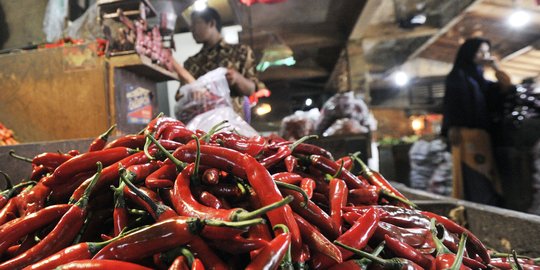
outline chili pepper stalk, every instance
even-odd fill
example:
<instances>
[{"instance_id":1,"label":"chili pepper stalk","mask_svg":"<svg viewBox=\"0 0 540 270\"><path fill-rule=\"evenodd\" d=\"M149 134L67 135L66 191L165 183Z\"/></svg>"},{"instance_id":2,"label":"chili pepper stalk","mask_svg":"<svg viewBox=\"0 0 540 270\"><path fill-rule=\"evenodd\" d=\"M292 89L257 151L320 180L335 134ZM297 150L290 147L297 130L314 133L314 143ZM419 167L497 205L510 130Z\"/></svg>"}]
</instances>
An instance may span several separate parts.
<instances>
[{"instance_id":1,"label":"chili pepper stalk","mask_svg":"<svg viewBox=\"0 0 540 270\"><path fill-rule=\"evenodd\" d=\"M89 152L102 150L105 146L112 131L116 128L116 124L114 124L106 131L102 134L97 137L90 145L88 151Z\"/></svg>"},{"instance_id":2,"label":"chili pepper stalk","mask_svg":"<svg viewBox=\"0 0 540 270\"><path fill-rule=\"evenodd\" d=\"M334 241L335 244L355 254L368 259L380 265L385 269L390 270L394 270L417 269L424 269L413 262L403 258L383 259L379 257L373 255L369 253L346 245L338 241Z\"/></svg>"}]
</instances>

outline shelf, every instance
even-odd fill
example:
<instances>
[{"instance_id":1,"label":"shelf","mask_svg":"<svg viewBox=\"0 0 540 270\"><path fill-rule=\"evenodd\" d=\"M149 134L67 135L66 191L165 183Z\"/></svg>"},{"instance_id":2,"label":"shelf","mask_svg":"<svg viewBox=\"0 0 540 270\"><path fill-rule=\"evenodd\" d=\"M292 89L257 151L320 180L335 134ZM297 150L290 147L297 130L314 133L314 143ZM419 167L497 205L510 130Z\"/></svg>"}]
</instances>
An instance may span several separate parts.
<instances>
[{"instance_id":1,"label":"shelf","mask_svg":"<svg viewBox=\"0 0 540 270\"><path fill-rule=\"evenodd\" d=\"M152 63L151 59L145 56L141 56L135 53L131 54L116 56L109 58L109 63L115 67L120 67L133 72L142 76L145 76L157 82L172 80L179 80L178 75L156 64Z\"/></svg>"},{"instance_id":2,"label":"shelf","mask_svg":"<svg viewBox=\"0 0 540 270\"><path fill-rule=\"evenodd\" d=\"M117 9L122 9L127 17L132 18L136 17L140 17L140 10L142 4L147 8L146 15L147 18L153 17L157 15L157 13L155 9L152 5L149 0L135 0L137 1L129 0L98 0L98 4L102 18L109 19L118 18Z\"/></svg>"}]
</instances>

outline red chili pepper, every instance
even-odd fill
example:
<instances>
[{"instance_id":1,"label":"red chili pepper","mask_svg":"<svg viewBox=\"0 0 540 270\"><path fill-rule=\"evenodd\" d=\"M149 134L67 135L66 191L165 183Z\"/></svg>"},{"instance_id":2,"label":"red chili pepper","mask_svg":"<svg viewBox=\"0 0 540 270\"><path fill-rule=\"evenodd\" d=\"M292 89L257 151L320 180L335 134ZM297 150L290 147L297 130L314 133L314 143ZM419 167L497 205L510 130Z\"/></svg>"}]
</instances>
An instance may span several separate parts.
<instances>
[{"instance_id":1,"label":"red chili pepper","mask_svg":"<svg viewBox=\"0 0 540 270\"><path fill-rule=\"evenodd\" d=\"M63 265L58 267L57 270L77 270L81 269L96 270L116 270L120 269L141 270L151 270L153 269L136 264L128 262L115 260L78 260Z\"/></svg>"},{"instance_id":2,"label":"red chili pepper","mask_svg":"<svg viewBox=\"0 0 540 270\"><path fill-rule=\"evenodd\" d=\"M189 270L189 267L188 267L186 258L184 256L180 255L175 259L168 269L169 270Z\"/></svg>"},{"instance_id":3,"label":"red chili pepper","mask_svg":"<svg viewBox=\"0 0 540 270\"><path fill-rule=\"evenodd\" d=\"M196 133L192 131L185 126L171 125L165 128L161 135L161 137L156 133L155 137L158 138L175 141L180 142L185 144L191 140L193 135Z\"/></svg>"},{"instance_id":4,"label":"red chili pepper","mask_svg":"<svg viewBox=\"0 0 540 270\"><path fill-rule=\"evenodd\" d=\"M348 251L373 261L375 263L381 265L383 269L392 270L423 270L425 269L411 261L407 259L402 258L384 259L363 251L344 244L340 242L336 241L336 245Z\"/></svg>"},{"instance_id":5,"label":"red chili pepper","mask_svg":"<svg viewBox=\"0 0 540 270\"><path fill-rule=\"evenodd\" d=\"M313 179L309 178L303 178L300 184L301 189L304 190L310 199L312 198L314 191L316 187L316 183Z\"/></svg>"},{"instance_id":6,"label":"red chili pepper","mask_svg":"<svg viewBox=\"0 0 540 270\"><path fill-rule=\"evenodd\" d=\"M301 143L295 148L293 152L308 155L319 155L329 159L332 160L334 159L331 153L325 149L321 147L314 145L305 143Z\"/></svg>"},{"instance_id":7,"label":"red chili pepper","mask_svg":"<svg viewBox=\"0 0 540 270\"><path fill-rule=\"evenodd\" d=\"M128 167L132 165L139 164L143 164L149 162L148 158L144 152L139 152L123 159L103 169L101 176L94 188L95 191L97 191L104 187L108 187L111 185L115 184L119 177L119 171L120 165L124 167ZM79 199L90 182L89 179L82 184L74 191L72 196L70 200L75 201ZM151 148L151 152L155 153L158 150L155 148Z\"/></svg>"},{"instance_id":8,"label":"red chili pepper","mask_svg":"<svg viewBox=\"0 0 540 270\"><path fill-rule=\"evenodd\" d=\"M39 181L36 185L21 192L17 197L17 208L21 217L28 214L33 213L41 209L45 206L45 202L47 198L51 193L51 189L43 184L43 181Z\"/></svg>"},{"instance_id":9,"label":"red chili pepper","mask_svg":"<svg viewBox=\"0 0 540 270\"><path fill-rule=\"evenodd\" d=\"M330 214L333 225L340 234L342 230L342 208L346 206L347 200L348 190L346 185L344 181L338 178L334 178L330 179L329 190Z\"/></svg>"},{"instance_id":10,"label":"red chili pepper","mask_svg":"<svg viewBox=\"0 0 540 270\"><path fill-rule=\"evenodd\" d=\"M214 168L210 168L205 170L201 179L201 181L203 184L210 185L214 185L219 183L219 179L220 175L219 170L218 170Z\"/></svg>"},{"instance_id":11,"label":"red chili pepper","mask_svg":"<svg viewBox=\"0 0 540 270\"><path fill-rule=\"evenodd\" d=\"M44 208L37 212L22 217L0 227L0 255L4 253L7 249L21 238L47 225L63 216L72 205L60 204L59 205L55 205Z\"/></svg>"},{"instance_id":12,"label":"red chili pepper","mask_svg":"<svg viewBox=\"0 0 540 270\"><path fill-rule=\"evenodd\" d=\"M291 233L280 233L264 248L260 252L251 262L245 269L248 270L255 270L264 269L273 270L278 269L281 262L288 250L291 244Z\"/></svg>"},{"instance_id":13,"label":"red chili pepper","mask_svg":"<svg viewBox=\"0 0 540 270\"><path fill-rule=\"evenodd\" d=\"M192 264L191 270L205 270L205 267L200 259L196 258L195 258Z\"/></svg>"},{"instance_id":14,"label":"red chili pepper","mask_svg":"<svg viewBox=\"0 0 540 270\"><path fill-rule=\"evenodd\" d=\"M27 182L22 182L8 189L1 192L0 193L0 209L2 209L7 203L16 193L20 191L20 188L25 187L36 184L36 182L30 181L25 181Z\"/></svg>"},{"instance_id":15,"label":"red chili pepper","mask_svg":"<svg viewBox=\"0 0 540 270\"><path fill-rule=\"evenodd\" d=\"M174 180L177 174L176 166L172 164L167 164L162 166L158 169L146 177L145 181L145 185L149 188L153 189L158 188L168 188L174 186Z\"/></svg>"},{"instance_id":16,"label":"red chili pepper","mask_svg":"<svg viewBox=\"0 0 540 270\"><path fill-rule=\"evenodd\" d=\"M34 165L31 167L33 168L30 176L30 180L33 181L37 181L43 177L44 176L54 171L54 168L47 167L43 165L36 166Z\"/></svg>"},{"instance_id":17,"label":"red chili pepper","mask_svg":"<svg viewBox=\"0 0 540 270\"><path fill-rule=\"evenodd\" d=\"M258 156L267 146L267 142L263 137L259 136L254 136L247 138L243 136L234 133L226 132L223 132L212 135L212 140L218 142L225 147L244 153L254 157Z\"/></svg>"},{"instance_id":18,"label":"red chili pepper","mask_svg":"<svg viewBox=\"0 0 540 270\"><path fill-rule=\"evenodd\" d=\"M462 265L462 260L464 256L466 242L467 238L467 234L462 234L459 245L459 248L457 254L454 254L446 248L442 242L438 237L438 233L436 225L436 220L431 218L430 230L432 238L436 245L436 255L435 260L430 269L431 270L443 270L447 269L456 270L468 270L472 269L466 266Z\"/></svg>"},{"instance_id":19,"label":"red chili pepper","mask_svg":"<svg viewBox=\"0 0 540 270\"><path fill-rule=\"evenodd\" d=\"M341 251L329 240L313 225L298 215L294 213L295 220L296 220L301 232L303 242L305 242L311 249L321 253L333 259L335 262L340 263L343 261Z\"/></svg>"},{"instance_id":20,"label":"red chili pepper","mask_svg":"<svg viewBox=\"0 0 540 270\"><path fill-rule=\"evenodd\" d=\"M423 267L425 269L431 268L434 262L434 258L430 255L425 255L409 245L385 234L385 239L386 245L396 256L408 259Z\"/></svg>"},{"instance_id":21,"label":"red chili pepper","mask_svg":"<svg viewBox=\"0 0 540 270\"><path fill-rule=\"evenodd\" d=\"M282 190L284 194L288 195L292 195L295 199L290 204L295 213L296 213L317 227L326 237L330 239L334 239L338 237L340 233L336 229L333 225L330 216L324 211L314 203L310 199L305 207L302 203L303 199L299 192L291 190Z\"/></svg>"},{"instance_id":22,"label":"red chili pepper","mask_svg":"<svg viewBox=\"0 0 540 270\"><path fill-rule=\"evenodd\" d=\"M91 143L89 147L88 152L98 151L103 150L107 142L108 138L116 126L116 124L114 124L105 132L99 136Z\"/></svg>"},{"instance_id":23,"label":"red chili pepper","mask_svg":"<svg viewBox=\"0 0 540 270\"><path fill-rule=\"evenodd\" d=\"M384 240L384 236L387 235L398 240L407 244L423 252L428 253L433 252L436 246L432 238L431 233L429 229L421 228L404 228L380 221L375 232L375 237L380 240Z\"/></svg>"},{"instance_id":24,"label":"red chili pepper","mask_svg":"<svg viewBox=\"0 0 540 270\"><path fill-rule=\"evenodd\" d=\"M59 153L55 152L45 152L47 153L43 153L36 156L32 159L32 163L34 166L38 166L42 165L49 168L55 169L59 166L74 157L72 155Z\"/></svg>"},{"instance_id":25,"label":"red chili pepper","mask_svg":"<svg viewBox=\"0 0 540 270\"><path fill-rule=\"evenodd\" d=\"M97 172L91 183L80 200L70 207L50 233L45 236L42 240L30 249L14 258L11 259L0 264L0 269L15 269L22 268L55 253L69 245L77 235L82 227L87 213L86 208L88 202L90 190L91 190L99 177L101 173L102 165L98 161L97 168Z\"/></svg>"},{"instance_id":26,"label":"red chili pepper","mask_svg":"<svg viewBox=\"0 0 540 270\"><path fill-rule=\"evenodd\" d=\"M108 244L117 238L113 238L103 242L86 242L73 245L59 251L29 266L24 269L27 270L41 270L56 269L56 267L66 264L73 261L85 260L89 260L101 249Z\"/></svg>"},{"instance_id":27,"label":"red chili pepper","mask_svg":"<svg viewBox=\"0 0 540 270\"><path fill-rule=\"evenodd\" d=\"M141 149L144 145L146 140L144 135L127 135L122 137L121 137L107 144L104 148L105 149L109 149L119 147L124 147L132 149Z\"/></svg>"},{"instance_id":28,"label":"red chili pepper","mask_svg":"<svg viewBox=\"0 0 540 270\"><path fill-rule=\"evenodd\" d=\"M202 164L222 170L231 172L239 177L243 177L247 176L248 181L258 195L261 203L264 206L277 202L283 199L283 198L272 178L266 169L254 158L240 153L236 151L208 145L200 145L200 159ZM294 249L299 250L301 246L300 234L291 209L288 205L273 210L267 213L272 225L285 224L291 232L293 245ZM189 144L176 150L173 154L177 158L181 156L185 158L189 157L192 161L195 159L196 145ZM179 160L188 161L181 158Z\"/></svg>"},{"instance_id":29,"label":"red chili pepper","mask_svg":"<svg viewBox=\"0 0 540 270\"><path fill-rule=\"evenodd\" d=\"M237 176L242 178L246 178L246 172L242 166L242 162L244 155L234 150L208 145L200 145L200 161L202 165L205 165L232 173ZM194 144L187 144L179 148L174 151L173 156L178 159L184 162L194 162L196 158L197 146ZM172 160L167 159L164 165L172 164Z\"/></svg>"},{"instance_id":30,"label":"red chili pepper","mask_svg":"<svg viewBox=\"0 0 540 270\"><path fill-rule=\"evenodd\" d=\"M402 199L405 204L404 206L413 206L415 205L411 202L402 194L394 187L378 172L372 170L360 159L355 156L352 157L360 164L362 171L362 175L367 179L369 183L389 192L389 194L396 196Z\"/></svg>"},{"instance_id":31,"label":"red chili pepper","mask_svg":"<svg viewBox=\"0 0 540 270\"><path fill-rule=\"evenodd\" d=\"M155 133L159 136L163 131L165 129L171 124L173 125L184 126L184 124L180 121L176 119L170 117L166 117L158 116L148 123L145 129L145 133L146 133L150 134Z\"/></svg>"},{"instance_id":32,"label":"red chili pepper","mask_svg":"<svg viewBox=\"0 0 540 270\"><path fill-rule=\"evenodd\" d=\"M205 191L203 191L199 196L199 200L203 205L214 208L215 209L220 209L224 208L223 204L222 203L217 197L210 193Z\"/></svg>"},{"instance_id":33,"label":"red chili pepper","mask_svg":"<svg viewBox=\"0 0 540 270\"><path fill-rule=\"evenodd\" d=\"M67 181L78 173L86 171L96 171L96 162L100 162L105 166L107 166L117 162L139 151L123 147L116 147L118 148L107 149L99 151L86 153L72 158L58 167L50 177L46 178L42 181L46 186L51 187L59 185Z\"/></svg>"},{"instance_id":34,"label":"red chili pepper","mask_svg":"<svg viewBox=\"0 0 540 270\"><path fill-rule=\"evenodd\" d=\"M449 231L458 235L465 234L468 236L470 245L468 249L469 254L472 255L471 252L475 251L474 255L475 254L479 255L483 262L487 264L490 262L490 257L485 246L483 244L475 235L465 228L459 225L447 218L427 211L422 211L421 213L429 218L434 218L437 222L441 224Z\"/></svg>"},{"instance_id":35,"label":"red chili pepper","mask_svg":"<svg viewBox=\"0 0 540 270\"><path fill-rule=\"evenodd\" d=\"M375 232L379 219L378 212L372 209L368 211L361 217L345 232L338 237L334 243L339 242L358 249L364 248ZM317 269L325 269L336 263L335 261L320 253L317 253L312 260L312 264ZM343 260L346 260L355 254L350 251L338 246L338 248L341 252Z\"/></svg>"},{"instance_id":36,"label":"red chili pepper","mask_svg":"<svg viewBox=\"0 0 540 270\"><path fill-rule=\"evenodd\" d=\"M151 190L147 190L138 188L131 183L131 179L136 179L137 176L134 175L132 170L131 172L129 168L124 171L121 170L121 174L120 176L122 181L127 186L124 189L124 195L129 197L129 198L145 208L152 216L156 221L164 220L172 217L176 217L177 213L173 209L166 205L161 202L157 197ZM132 168L133 166L129 167Z\"/></svg>"},{"instance_id":37,"label":"red chili pepper","mask_svg":"<svg viewBox=\"0 0 540 270\"><path fill-rule=\"evenodd\" d=\"M64 203L68 201L72 195L75 190L83 183L92 176L96 172L89 171L87 172L83 172L79 173L73 177L72 177L70 181L64 185L58 186L51 189L51 192L48 198L49 202Z\"/></svg>"},{"instance_id":38,"label":"red chili pepper","mask_svg":"<svg viewBox=\"0 0 540 270\"><path fill-rule=\"evenodd\" d=\"M209 218L214 219L236 221L250 219L262 214L271 209L282 206L292 200L292 198L288 198L269 205L265 208L261 208L252 212L248 212L240 208L230 209L216 209L205 206L197 202L191 193L190 184L190 180L195 168L195 164L192 163L185 168L177 177L173 191L173 205L179 215L193 216L200 218Z\"/></svg>"},{"instance_id":39,"label":"red chili pepper","mask_svg":"<svg viewBox=\"0 0 540 270\"><path fill-rule=\"evenodd\" d=\"M376 206L372 206L378 209L381 216L381 220L395 225L407 228L430 228L430 220L425 217L421 212L417 210L400 207L389 205L378 205Z\"/></svg>"},{"instance_id":40,"label":"red chili pepper","mask_svg":"<svg viewBox=\"0 0 540 270\"><path fill-rule=\"evenodd\" d=\"M351 171L353 168L354 162L350 156L345 156L341 158L335 161L338 166L343 166L344 169Z\"/></svg>"},{"instance_id":41,"label":"red chili pepper","mask_svg":"<svg viewBox=\"0 0 540 270\"><path fill-rule=\"evenodd\" d=\"M290 149L288 145L283 145L278 148L277 152L272 155L260 160L260 164L264 166L265 168L269 168L276 164L288 156L292 155L292 150Z\"/></svg>"},{"instance_id":42,"label":"red chili pepper","mask_svg":"<svg viewBox=\"0 0 540 270\"><path fill-rule=\"evenodd\" d=\"M200 258L205 267L209 269L222 270L227 270L228 268L226 264L221 260L207 244L204 240L197 236L195 236L187 245L190 250L194 256Z\"/></svg>"},{"instance_id":43,"label":"red chili pepper","mask_svg":"<svg viewBox=\"0 0 540 270\"><path fill-rule=\"evenodd\" d=\"M204 189L213 194L217 196L221 196L230 198L234 198L238 199L246 195L246 191L244 187L240 184L219 183L219 184L204 187Z\"/></svg>"},{"instance_id":44,"label":"red chili pepper","mask_svg":"<svg viewBox=\"0 0 540 270\"><path fill-rule=\"evenodd\" d=\"M11 198L6 204L0 211L0 225L2 225L17 217L17 200L20 198L14 197L16 198Z\"/></svg>"},{"instance_id":45,"label":"red chili pepper","mask_svg":"<svg viewBox=\"0 0 540 270\"><path fill-rule=\"evenodd\" d=\"M262 221L260 220L254 220L239 222L230 222L210 220L203 220L181 216L178 216L161 221L142 229L127 235L109 244L99 251L92 259L97 260L110 259L128 261L136 261L156 253L162 252L188 243L198 234L202 231L205 225L234 226L243 227Z\"/></svg>"},{"instance_id":46,"label":"red chili pepper","mask_svg":"<svg viewBox=\"0 0 540 270\"><path fill-rule=\"evenodd\" d=\"M317 155L311 155L309 158L310 163L317 169L326 174L334 175L342 179L346 182L349 189L354 189L366 187L366 185L349 171L343 168L330 159ZM338 176L338 172L340 172Z\"/></svg>"},{"instance_id":47,"label":"red chili pepper","mask_svg":"<svg viewBox=\"0 0 540 270\"><path fill-rule=\"evenodd\" d=\"M269 242L260 238L246 238L238 236L228 241L216 240L210 242L210 245L224 252L235 255L239 255L242 254L266 247Z\"/></svg>"},{"instance_id":48,"label":"red chili pepper","mask_svg":"<svg viewBox=\"0 0 540 270\"><path fill-rule=\"evenodd\" d=\"M284 160L284 162L287 172L293 172L295 167L298 165L298 161L297 158L291 155L288 155Z\"/></svg>"},{"instance_id":49,"label":"red chili pepper","mask_svg":"<svg viewBox=\"0 0 540 270\"><path fill-rule=\"evenodd\" d=\"M301 175L295 173L285 172L282 172L274 174L271 177L276 181L282 182L295 185L299 185L301 182L303 178Z\"/></svg>"},{"instance_id":50,"label":"red chili pepper","mask_svg":"<svg viewBox=\"0 0 540 270\"><path fill-rule=\"evenodd\" d=\"M114 193L114 204L115 202L113 213L113 235L118 236L127 226L128 220L128 216L127 209L124 196L124 191L125 183L121 182L117 188L113 187Z\"/></svg>"},{"instance_id":51,"label":"red chili pepper","mask_svg":"<svg viewBox=\"0 0 540 270\"><path fill-rule=\"evenodd\" d=\"M371 185L365 188L353 189L352 188L349 192L349 197L348 195L349 202L355 205L372 205L377 204L379 200L379 196L380 188Z\"/></svg>"}]
</instances>

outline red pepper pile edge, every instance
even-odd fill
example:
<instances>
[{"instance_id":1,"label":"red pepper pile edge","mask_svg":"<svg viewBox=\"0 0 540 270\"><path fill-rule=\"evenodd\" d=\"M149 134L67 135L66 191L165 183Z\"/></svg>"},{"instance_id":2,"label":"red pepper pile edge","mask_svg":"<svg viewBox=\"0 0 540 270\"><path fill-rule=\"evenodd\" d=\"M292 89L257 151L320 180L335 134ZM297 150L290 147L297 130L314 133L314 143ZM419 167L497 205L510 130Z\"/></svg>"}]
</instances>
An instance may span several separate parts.
<instances>
[{"instance_id":1,"label":"red pepper pile edge","mask_svg":"<svg viewBox=\"0 0 540 270\"><path fill-rule=\"evenodd\" d=\"M384 178L354 155L334 159L328 150L300 141L290 142L278 137L246 137L216 128L208 133L190 130L180 121L166 117L157 117L139 134L130 134L107 143L114 126L95 139L88 148L88 152L42 153L30 159L11 153L13 157L32 163L32 170L21 184L12 186L6 174L2 172L9 183L6 190L0 193L0 269L282 269L540 269L539 260L522 256L492 252L471 232L443 216L420 210ZM362 172L356 176L351 171L355 164L360 166Z\"/></svg>"}]
</instances>

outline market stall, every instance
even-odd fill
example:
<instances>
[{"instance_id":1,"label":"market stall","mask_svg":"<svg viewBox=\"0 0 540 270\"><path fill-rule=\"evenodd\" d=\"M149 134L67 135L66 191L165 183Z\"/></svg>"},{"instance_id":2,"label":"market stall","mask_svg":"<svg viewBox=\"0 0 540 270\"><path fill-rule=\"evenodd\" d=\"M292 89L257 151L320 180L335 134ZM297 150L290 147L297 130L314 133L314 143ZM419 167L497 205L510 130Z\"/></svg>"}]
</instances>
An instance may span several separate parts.
<instances>
[{"instance_id":1,"label":"market stall","mask_svg":"<svg viewBox=\"0 0 540 270\"><path fill-rule=\"evenodd\" d=\"M540 15L540 6L530 3L509 4L496 0L463 1L323 0L205 0L188 1L134 0L67 1L33 5L25 12L16 2L0 0L0 43L0 265L0 269L437 269L540 269L539 216L540 203L539 184L540 132L538 41L539 16L530 17L530 28L510 28L501 24L515 7ZM500 106L492 120L502 127L493 136L497 164L494 170L501 174L503 203L496 207L448 197L468 182L456 181L455 156L448 150L460 142L441 137L446 80L455 53L464 41L482 34L494 42L477 41L484 64L475 66L477 85L487 85L490 69L499 70L489 51L500 58L500 65L524 81L505 84L505 96L496 96ZM488 160L482 153L467 160L482 165ZM25 19L34 31L17 30ZM486 194L485 185L473 193Z\"/></svg>"}]
</instances>

